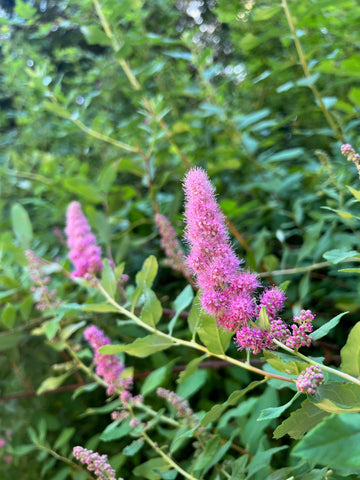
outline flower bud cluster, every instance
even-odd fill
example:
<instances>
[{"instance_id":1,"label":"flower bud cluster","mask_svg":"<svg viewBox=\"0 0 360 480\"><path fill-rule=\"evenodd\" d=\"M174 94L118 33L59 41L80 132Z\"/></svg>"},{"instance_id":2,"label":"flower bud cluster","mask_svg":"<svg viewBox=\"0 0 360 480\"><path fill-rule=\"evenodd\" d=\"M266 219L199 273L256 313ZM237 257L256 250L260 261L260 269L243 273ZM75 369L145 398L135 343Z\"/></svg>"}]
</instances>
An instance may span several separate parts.
<instances>
[{"instance_id":1,"label":"flower bud cluster","mask_svg":"<svg viewBox=\"0 0 360 480\"><path fill-rule=\"evenodd\" d=\"M314 318L314 314L309 310L301 310L300 316L294 317L294 324L290 325L291 330L291 334L286 340L286 344L289 348L296 349L300 348L302 346L310 346L311 342L311 338L309 335L313 330L312 322Z\"/></svg>"},{"instance_id":2,"label":"flower bud cluster","mask_svg":"<svg viewBox=\"0 0 360 480\"><path fill-rule=\"evenodd\" d=\"M74 201L69 204L67 211L67 219L65 231L67 238L67 243L70 250L69 257L76 268L71 277L79 277L87 279L91 279L93 276L102 271L103 265L101 258L101 249L96 244L96 238L91 232L90 226L82 211L81 206L79 202Z\"/></svg>"},{"instance_id":3,"label":"flower bud cluster","mask_svg":"<svg viewBox=\"0 0 360 480\"><path fill-rule=\"evenodd\" d=\"M192 424L197 424L198 420L193 411L190 407L188 401L179 396L174 392L161 387L159 387L156 392L159 397L163 398L171 404L177 412L177 413L180 418L184 418L185 423Z\"/></svg>"},{"instance_id":4,"label":"flower bud cluster","mask_svg":"<svg viewBox=\"0 0 360 480\"><path fill-rule=\"evenodd\" d=\"M297 390L303 393L307 393L313 395L317 392L317 387L325 382L325 380L321 370L318 366L310 366L300 373L296 382Z\"/></svg>"},{"instance_id":5,"label":"flower bud cluster","mask_svg":"<svg viewBox=\"0 0 360 480\"><path fill-rule=\"evenodd\" d=\"M159 230L160 235L161 239L161 246L165 253L167 258L165 259L164 263L172 268L181 272L186 276L190 275L189 274L185 261L185 256L183 251L177 238L177 234L169 221L165 216L160 214L155 214L155 222Z\"/></svg>"},{"instance_id":6,"label":"flower bud cluster","mask_svg":"<svg viewBox=\"0 0 360 480\"><path fill-rule=\"evenodd\" d=\"M38 310L43 311L49 309L55 308L60 305L61 301L60 299L55 299L57 293L57 289L48 289L52 278L44 273L44 264L39 257L37 257L33 251L27 250L25 254L28 264L29 274L34 284L31 290L33 293L37 303L35 305Z\"/></svg>"},{"instance_id":7,"label":"flower bud cluster","mask_svg":"<svg viewBox=\"0 0 360 480\"><path fill-rule=\"evenodd\" d=\"M116 474L114 468L113 470L110 464L109 464L107 455L101 455L98 453L91 450L86 449L80 446L73 447L73 453L74 457L82 463L87 465L87 470L95 474L98 480L124 480L121 478L116 479Z\"/></svg>"},{"instance_id":8,"label":"flower bud cluster","mask_svg":"<svg viewBox=\"0 0 360 480\"><path fill-rule=\"evenodd\" d=\"M360 155L356 153L352 146L349 144L343 144L341 147L341 153L345 156L346 156L348 161L352 161L355 164L360 176Z\"/></svg>"}]
</instances>

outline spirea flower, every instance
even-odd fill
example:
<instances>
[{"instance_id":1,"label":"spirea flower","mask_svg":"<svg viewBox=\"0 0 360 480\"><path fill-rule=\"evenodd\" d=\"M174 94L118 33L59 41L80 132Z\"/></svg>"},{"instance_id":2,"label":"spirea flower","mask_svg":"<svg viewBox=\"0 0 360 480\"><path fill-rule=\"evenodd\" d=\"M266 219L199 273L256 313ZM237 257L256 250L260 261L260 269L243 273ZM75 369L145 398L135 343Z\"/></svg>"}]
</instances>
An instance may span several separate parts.
<instances>
[{"instance_id":1,"label":"spirea flower","mask_svg":"<svg viewBox=\"0 0 360 480\"><path fill-rule=\"evenodd\" d=\"M25 254L28 264L29 274L34 284L31 290L33 292L36 302L36 308L41 311L58 307L61 303L61 299L56 299L57 293L57 289L49 289L49 285L51 281L51 277L44 272L44 266L47 264L39 258L33 251L27 250Z\"/></svg>"},{"instance_id":2,"label":"spirea flower","mask_svg":"<svg viewBox=\"0 0 360 480\"><path fill-rule=\"evenodd\" d=\"M107 455L101 455L98 453L87 449L80 446L73 447L73 453L74 457L82 463L87 465L87 470L94 473L98 480L124 480L121 478L116 479L116 475L115 471L111 466L108 461Z\"/></svg>"},{"instance_id":3,"label":"spirea flower","mask_svg":"<svg viewBox=\"0 0 360 480\"><path fill-rule=\"evenodd\" d=\"M300 373L296 382L297 390L303 393L306 393L314 395L317 391L317 387L325 382L325 380L321 370L318 366L310 366Z\"/></svg>"},{"instance_id":4,"label":"spirea flower","mask_svg":"<svg viewBox=\"0 0 360 480\"><path fill-rule=\"evenodd\" d=\"M96 374L103 378L107 385L107 394L110 395L114 394L118 390L123 390L123 392L130 388L132 379L120 379L120 376L125 367L117 356L112 354L108 355L99 353L98 349L105 345L111 345L111 341L104 333L104 332L95 326L90 326L84 330L84 338L89 342L93 349L95 354L94 357L94 362L96 366Z\"/></svg>"},{"instance_id":5,"label":"spirea flower","mask_svg":"<svg viewBox=\"0 0 360 480\"><path fill-rule=\"evenodd\" d=\"M264 306L267 314L269 318L270 322L275 320L277 313L281 311L283 308L286 296L284 291L276 287L272 287L267 289L261 294L258 307L259 313L262 306Z\"/></svg>"},{"instance_id":6,"label":"spirea flower","mask_svg":"<svg viewBox=\"0 0 360 480\"><path fill-rule=\"evenodd\" d=\"M164 215L160 214L155 214L155 222L159 230L160 235L161 239L161 246L165 253L167 258L166 258L164 263L172 268L181 272L186 276L190 275L189 274L187 267L185 263L185 255L177 239L177 235L174 229L168 219Z\"/></svg>"},{"instance_id":7,"label":"spirea flower","mask_svg":"<svg viewBox=\"0 0 360 480\"><path fill-rule=\"evenodd\" d=\"M89 279L97 273L102 271L103 265L101 258L101 249L97 246L95 237L91 232L90 226L82 211L81 206L79 202L74 201L69 204L67 211L67 218L65 232L67 236L67 244L70 250L69 257L76 268L72 274L73 277L80 277Z\"/></svg>"},{"instance_id":8,"label":"spirea flower","mask_svg":"<svg viewBox=\"0 0 360 480\"><path fill-rule=\"evenodd\" d=\"M196 276L198 285L201 290L201 303L204 310L216 317L219 325L224 328L234 331L255 315L256 307L253 296L255 290L259 285L256 275L241 270L239 265L243 262L236 256L230 243L224 217L216 201L214 189L203 169L195 168L189 171L184 180L185 199L185 216L186 220L185 237L191 248L190 252L187 258L187 264Z\"/></svg>"}]
</instances>

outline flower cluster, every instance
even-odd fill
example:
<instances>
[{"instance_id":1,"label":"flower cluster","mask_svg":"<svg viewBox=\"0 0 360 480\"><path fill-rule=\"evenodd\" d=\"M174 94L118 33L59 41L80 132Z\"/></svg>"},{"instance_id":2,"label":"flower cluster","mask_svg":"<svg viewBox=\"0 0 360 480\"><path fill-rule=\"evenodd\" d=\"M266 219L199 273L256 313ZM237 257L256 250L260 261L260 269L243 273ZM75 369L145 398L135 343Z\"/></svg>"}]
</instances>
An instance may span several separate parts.
<instances>
[{"instance_id":1,"label":"flower cluster","mask_svg":"<svg viewBox=\"0 0 360 480\"><path fill-rule=\"evenodd\" d=\"M44 273L44 263L37 257L33 251L28 250L24 253L28 262L29 273L34 285L32 291L36 300L36 308L41 311L57 307L61 303L60 299L55 300L57 293L57 289L49 289L49 284L51 280L50 276Z\"/></svg>"},{"instance_id":2,"label":"flower cluster","mask_svg":"<svg viewBox=\"0 0 360 480\"><path fill-rule=\"evenodd\" d=\"M300 373L296 382L297 390L303 393L307 393L313 395L317 392L317 387L325 382L325 380L321 370L318 366L310 366Z\"/></svg>"},{"instance_id":3,"label":"flower cluster","mask_svg":"<svg viewBox=\"0 0 360 480\"><path fill-rule=\"evenodd\" d=\"M91 229L87 220L83 213L79 202L74 201L69 204L67 211L67 218L65 232L67 236L67 244L70 249L69 256L75 267L72 277L81 277L86 279L90 279L97 273L102 271L103 265L101 258L101 249L97 246L95 236L91 233Z\"/></svg>"},{"instance_id":4,"label":"flower cluster","mask_svg":"<svg viewBox=\"0 0 360 480\"><path fill-rule=\"evenodd\" d=\"M159 230L160 235L161 239L161 246L165 253L167 258L166 258L164 263L172 268L181 272L186 276L188 273L187 268L185 262L185 256L183 251L177 238L176 232L169 221L165 216L160 214L155 214L155 222Z\"/></svg>"},{"instance_id":5,"label":"flower cluster","mask_svg":"<svg viewBox=\"0 0 360 480\"><path fill-rule=\"evenodd\" d=\"M346 156L348 161L352 161L355 164L360 176L360 155L356 153L352 146L349 144L343 144L341 147L341 153L345 156Z\"/></svg>"},{"instance_id":6,"label":"flower cluster","mask_svg":"<svg viewBox=\"0 0 360 480\"><path fill-rule=\"evenodd\" d=\"M187 258L187 263L192 271L196 276L198 285L201 291L201 303L204 310L208 313L215 316L220 327L236 332L236 340L240 349L251 349L254 353L258 353L265 348L274 348L273 339L283 340L291 334L281 319L279 324L278 312L282 310L286 297L284 292L276 287L265 289L257 301L256 291L260 287L260 283L256 275L240 268L242 261L236 256L230 243L224 217L216 201L214 189L204 170L195 167L189 171L184 180L184 187L186 200L185 207L186 226L185 231L185 238L192 249ZM262 330L253 325L259 315L262 307L265 307L270 324L270 331Z\"/></svg>"},{"instance_id":7,"label":"flower cluster","mask_svg":"<svg viewBox=\"0 0 360 480\"><path fill-rule=\"evenodd\" d=\"M310 310L301 310L300 316L294 316L294 324L291 325L292 334L286 339L286 345L291 348L296 349L300 348L302 346L310 346L311 342L311 338L309 335L313 330L312 322L315 316Z\"/></svg>"},{"instance_id":8,"label":"flower cluster","mask_svg":"<svg viewBox=\"0 0 360 480\"><path fill-rule=\"evenodd\" d=\"M91 450L86 449L80 446L73 447L73 453L74 457L82 463L87 465L87 470L94 473L98 480L124 480L121 478L116 479L116 475L115 471L111 466L108 461L107 455L101 455L98 453Z\"/></svg>"},{"instance_id":9,"label":"flower cluster","mask_svg":"<svg viewBox=\"0 0 360 480\"><path fill-rule=\"evenodd\" d=\"M193 411L190 407L188 401L181 397L176 394L175 392L159 387L156 392L159 397L164 399L170 403L174 408L176 410L179 417L184 419L187 424L195 425L199 422L197 418L194 414Z\"/></svg>"},{"instance_id":10,"label":"flower cluster","mask_svg":"<svg viewBox=\"0 0 360 480\"><path fill-rule=\"evenodd\" d=\"M94 362L96 366L96 374L103 378L107 385L107 394L111 395L115 393L119 390L127 391L131 386L132 379L119 379L125 367L117 356L112 354L108 355L99 353L98 349L103 346L112 344L109 338L105 336L104 332L95 326L90 326L84 330L84 337L91 345L95 353L94 358Z\"/></svg>"}]
</instances>

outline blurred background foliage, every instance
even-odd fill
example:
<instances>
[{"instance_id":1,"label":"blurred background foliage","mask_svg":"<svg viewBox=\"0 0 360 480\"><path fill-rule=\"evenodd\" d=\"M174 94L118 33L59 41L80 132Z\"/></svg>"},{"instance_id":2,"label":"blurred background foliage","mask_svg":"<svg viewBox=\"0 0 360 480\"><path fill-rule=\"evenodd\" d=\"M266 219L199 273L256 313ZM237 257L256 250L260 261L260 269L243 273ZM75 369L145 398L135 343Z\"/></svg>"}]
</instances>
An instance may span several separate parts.
<instances>
[{"instance_id":1,"label":"blurred background foliage","mask_svg":"<svg viewBox=\"0 0 360 480\"><path fill-rule=\"evenodd\" d=\"M1 191L0 354L1 432L11 428L13 464L0 464L1 478L14 478L15 472L33 478L65 479L71 470L43 451L35 458L25 429L34 427L51 446L65 428L72 442L96 447L106 422L102 416L80 416L90 406L102 405L105 396L100 391L88 392L71 401L73 392L31 396L49 373L50 365L67 359L30 330L41 321L33 302L23 249L30 248L49 261L56 261L70 270L63 231L67 203L79 200L104 251L117 265L125 260L125 271L132 279L150 253L164 259L154 219L156 210L166 215L182 236L182 179L189 165L205 167L217 189L220 206L237 231L236 248L251 269L261 272L268 283L289 281L287 318L303 307L314 309L317 326L341 311L351 311L329 340L327 353L335 359L359 310L359 284L357 275L340 273L337 265L323 265L323 254L331 249L356 250L359 242L358 219L341 217L329 209L352 212L356 216L359 210L346 186L358 187L357 169L340 154L341 142L359 147L360 69L360 6L356 0L252 1L180 0L171 2L162 0L72 0L0 0L0 159ZM249 381L248 375L228 367L219 371L208 369L190 392L195 410L206 408ZM187 282L165 266L160 270L154 290L168 308ZM115 320L103 316L98 320L115 342L140 334L134 326L119 332ZM54 276L53 285L67 302L80 301L83 293L70 282ZM151 369L178 359L178 352L153 355ZM24 208L32 222L19 235L16 218ZM149 362L131 359L137 372L149 370ZM63 456L70 452L67 439L58 448ZM121 449L114 441L107 447L113 455ZM84 381L73 375L64 384ZM125 459L119 455L113 466L120 465ZM168 386L175 387L174 378L170 376ZM11 398L20 391L25 398ZM259 439L264 432L257 423ZM248 446L251 442L245 435L243 442ZM285 271L298 267L299 273ZM217 391L221 381L225 391Z\"/></svg>"}]
</instances>

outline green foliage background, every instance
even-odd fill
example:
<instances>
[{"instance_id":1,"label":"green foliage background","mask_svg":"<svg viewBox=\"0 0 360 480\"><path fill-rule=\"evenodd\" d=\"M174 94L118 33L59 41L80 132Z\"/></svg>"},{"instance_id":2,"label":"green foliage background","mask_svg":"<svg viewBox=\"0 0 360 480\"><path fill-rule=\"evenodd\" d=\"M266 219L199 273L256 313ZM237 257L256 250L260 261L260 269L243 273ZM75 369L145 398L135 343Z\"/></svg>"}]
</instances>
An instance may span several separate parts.
<instances>
[{"instance_id":1,"label":"green foliage background","mask_svg":"<svg viewBox=\"0 0 360 480\"><path fill-rule=\"evenodd\" d=\"M63 233L66 205L73 200L80 201L105 253L118 265L123 261L132 281L150 253L163 260L153 214L157 208L168 217L182 235L182 179L189 165L205 167L216 186L221 207L241 236L235 247L250 268L263 273L268 283L289 281L286 318L304 307L316 312L316 327L343 310L351 312L331 334L325 352L336 363L337 347L343 345L359 311L359 285L357 273L340 273L337 265L324 264L323 254L332 249L358 250L358 205L346 186L359 187L356 168L340 154L341 142L359 146L360 71L359 36L360 7L356 0L289 0L290 18L280 1L216 2L102 0L102 20L95 0L0 2L0 92L1 256L0 389L2 400L0 434L11 428L14 460L11 465L0 464L2 479L20 474L28 479L49 478L56 480L70 478L70 469L44 451L35 451L27 432L35 430L39 438L66 457L75 444L107 450L116 468L125 463L128 472L145 460L139 454L126 458L121 452L125 439L103 443L99 438L108 421L88 408L104 406L104 392L90 391L74 397L74 391L12 399L14 393L35 391L52 371L50 365L68 360L40 335L29 334L41 321L34 305L23 249L32 248L38 255L70 268ZM251 376L230 368L200 370L184 395L191 399L194 410L209 410L214 402L223 402L232 391L248 384ZM258 422L250 410L237 420L243 432L240 436L243 446L255 455L259 442L264 451L283 445L271 437L277 421ZM322 470L303 470L298 457L290 456L292 442L282 441L291 448L276 452L273 474L267 464L245 478L287 478L297 464L296 478L311 479L323 478ZM165 266L160 269L154 288L163 304L170 309L187 282ZM146 360L127 357L126 362L140 372L179 362L181 350L160 352ZM116 343L144 334L131 325L120 329L112 315L97 316L98 323ZM257 409L288 401L286 392L259 388L246 402L256 401ZM54 275L54 286L67 303L82 301L84 293L72 283ZM176 389L176 379L170 369L164 385ZM272 270L287 270L297 267L300 271L271 274ZM340 470L330 479L357 472ZM68 377L64 384L76 384L76 374ZM78 321L78 312L72 311L69 320ZM324 344L314 346L321 353Z\"/></svg>"}]
</instances>

